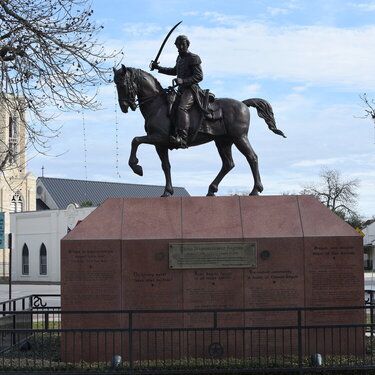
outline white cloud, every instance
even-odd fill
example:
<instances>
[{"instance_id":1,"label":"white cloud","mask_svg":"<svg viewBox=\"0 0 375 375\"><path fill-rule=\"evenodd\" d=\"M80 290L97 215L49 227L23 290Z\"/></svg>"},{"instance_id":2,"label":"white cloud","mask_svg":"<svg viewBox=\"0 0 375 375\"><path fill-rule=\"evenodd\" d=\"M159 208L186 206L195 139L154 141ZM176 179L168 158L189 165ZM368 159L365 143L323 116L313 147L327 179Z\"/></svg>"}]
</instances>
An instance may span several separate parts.
<instances>
[{"instance_id":1,"label":"white cloud","mask_svg":"<svg viewBox=\"0 0 375 375\"><path fill-rule=\"evenodd\" d=\"M182 15L197 16L202 17L211 23L223 25L229 25L233 26L239 23L239 22L243 22L246 18L246 17L239 15L231 15L218 12L207 11L205 12L186 12Z\"/></svg>"},{"instance_id":2,"label":"white cloud","mask_svg":"<svg viewBox=\"0 0 375 375\"><path fill-rule=\"evenodd\" d=\"M163 29L159 26L155 24L145 23L125 23L122 28L124 32L131 35L135 37L139 37L151 35L162 30Z\"/></svg>"},{"instance_id":3,"label":"white cloud","mask_svg":"<svg viewBox=\"0 0 375 375\"><path fill-rule=\"evenodd\" d=\"M300 85L302 86L297 86L293 88L293 91L296 93L301 93L306 91L306 89L307 91L309 86L307 85Z\"/></svg>"},{"instance_id":4,"label":"white cloud","mask_svg":"<svg viewBox=\"0 0 375 375\"><path fill-rule=\"evenodd\" d=\"M305 167L318 166L333 165L335 164L344 162L347 158L343 157L339 157L335 158L320 159L312 160L303 160L296 163L292 164L292 167Z\"/></svg>"},{"instance_id":5,"label":"white cloud","mask_svg":"<svg viewBox=\"0 0 375 375\"><path fill-rule=\"evenodd\" d=\"M238 92L238 97L254 97L258 96L261 89L261 85L257 83L253 83L255 84L246 85L243 89L239 89Z\"/></svg>"},{"instance_id":6,"label":"white cloud","mask_svg":"<svg viewBox=\"0 0 375 375\"><path fill-rule=\"evenodd\" d=\"M346 28L319 26L271 26L264 24L241 21L230 26L202 27L182 27L182 32L188 34L191 41L191 50L199 53L204 63L205 73L216 79L233 74L262 79L264 78L289 81L311 86L335 86L360 90L371 90L375 85L375 76L373 72L373 62L375 58L375 50L368 47L375 44L375 26L371 26L355 28ZM154 41L146 38L126 43L126 55L139 64L147 65L150 61L145 61L145 56L153 56L160 41ZM168 45L163 52L162 61L165 65L174 64L176 56L175 47Z\"/></svg>"},{"instance_id":7,"label":"white cloud","mask_svg":"<svg viewBox=\"0 0 375 375\"><path fill-rule=\"evenodd\" d=\"M362 11L367 12L371 11L375 11L375 2L369 2L365 3L349 3L349 5L350 5L357 8Z\"/></svg>"},{"instance_id":8,"label":"white cloud","mask_svg":"<svg viewBox=\"0 0 375 375\"><path fill-rule=\"evenodd\" d=\"M267 7L267 12L271 14L272 16L283 15L287 14L291 11L289 9L283 8Z\"/></svg>"}]
</instances>

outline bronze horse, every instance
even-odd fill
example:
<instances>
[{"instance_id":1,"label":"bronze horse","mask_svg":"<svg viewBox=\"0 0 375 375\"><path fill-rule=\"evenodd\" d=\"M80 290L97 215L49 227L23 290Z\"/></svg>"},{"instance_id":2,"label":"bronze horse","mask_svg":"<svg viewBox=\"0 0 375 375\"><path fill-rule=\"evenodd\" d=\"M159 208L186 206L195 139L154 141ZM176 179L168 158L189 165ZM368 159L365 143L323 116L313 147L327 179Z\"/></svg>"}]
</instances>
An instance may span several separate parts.
<instances>
[{"instance_id":1,"label":"bronze horse","mask_svg":"<svg viewBox=\"0 0 375 375\"><path fill-rule=\"evenodd\" d=\"M133 138L129 161L129 165L136 174L143 176L142 168L138 163L136 154L139 145L144 143L154 145L159 156L166 181L163 197L173 195L173 188L171 180L170 167L168 152L170 146L170 136L173 124L169 112L166 91L152 75L140 69L122 66L119 70L114 68L114 81L117 87L119 105L123 113L127 113L129 106L134 112L138 105L145 120L146 135ZM233 143L246 158L250 166L254 180L254 185L250 195L256 195L262 191L263 187L258 168L258 159L250 144L247 134L249 129L250 115L249 106L255 107L260 117L264 119L270 130L279 135L285 137L282 131L276 128L273 112L269 103L262 99L249 99L242 102L234 99L224 98L219 98L214 101L219 104L222 110L222 116L226 134L216 135L195 131L194 135L189 135L188 146L194 146L214 141L222 161L222 167L218 174L209 186L207 196L214 196L218 189L218 185L224 177L234 166L231 150ZM193 107L191 115L192 130L194 128L193 123L198 124L202 115L198 108Z\"/></svg>"}]
</instances>

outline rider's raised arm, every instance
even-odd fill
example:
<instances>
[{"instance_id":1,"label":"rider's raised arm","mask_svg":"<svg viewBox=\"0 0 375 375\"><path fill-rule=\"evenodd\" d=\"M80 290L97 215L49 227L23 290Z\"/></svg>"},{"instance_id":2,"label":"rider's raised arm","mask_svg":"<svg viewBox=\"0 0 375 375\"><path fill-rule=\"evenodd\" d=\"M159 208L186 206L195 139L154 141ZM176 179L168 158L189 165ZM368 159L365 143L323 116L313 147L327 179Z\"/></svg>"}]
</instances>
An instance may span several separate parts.
<instances>
[{"instance_id":1,"label":"rider's raised arm","mask_svg":"<svg viewBox=\"0 0 375 375\"><path fill-rule=\"evenodd\" d=\"M161 73L163 74L176 76L177 75L177 71L176 66L172 68L168 68L159 66L158 69L159 73Z\"/></svg>"}]
</instances>

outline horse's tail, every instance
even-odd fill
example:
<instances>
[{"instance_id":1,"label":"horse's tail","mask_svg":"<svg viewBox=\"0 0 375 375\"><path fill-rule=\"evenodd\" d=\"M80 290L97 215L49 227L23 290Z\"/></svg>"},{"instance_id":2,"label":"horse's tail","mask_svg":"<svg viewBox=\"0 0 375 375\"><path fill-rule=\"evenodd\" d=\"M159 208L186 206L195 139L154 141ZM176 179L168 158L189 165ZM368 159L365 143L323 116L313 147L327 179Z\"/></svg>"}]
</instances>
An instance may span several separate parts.
<instances>
[{"instance_id":1,"label":"horse's tail","mask_svg":"<svg viewBox=\"0 0 375 375\"><path fill-rule=\"evenodd\" d=\"M249 107L255 107L257 111L258 116L264 119L268 126L270 130L277 134L286 138L284 134L281 130L277 129L276 125L273 111L271 106L266 100L258 98L251 98L253 99L248 99L243 101L243 103Z\"/></svg>"}]
</instances>

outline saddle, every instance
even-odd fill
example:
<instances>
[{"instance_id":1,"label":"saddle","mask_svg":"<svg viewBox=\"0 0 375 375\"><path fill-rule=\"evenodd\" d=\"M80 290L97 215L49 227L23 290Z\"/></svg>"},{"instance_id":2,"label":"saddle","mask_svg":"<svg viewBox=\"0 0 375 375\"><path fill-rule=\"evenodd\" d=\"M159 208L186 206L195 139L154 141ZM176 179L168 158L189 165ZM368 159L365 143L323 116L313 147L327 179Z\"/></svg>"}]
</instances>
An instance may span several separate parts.
<instances>
[{"instance_id":1,"label":"saddle","mask_svg":"<svg viewBox=\"0 0 375 375\"><path fill-rule=\"evenodd\" d=\"M215 96L208 89L199 91L199 99L192 110L199 113L198 120L196 120L197 116L191 115L191 122L189 130L189 142L193 141L198 133L202 133L214 135L224 135L227 133L224 125L222 109L219 103L215 100ZM177 95L175 89L170 88L166 91L169 115L173 120L178 102Z\"/></svg>"}]
</instances>

